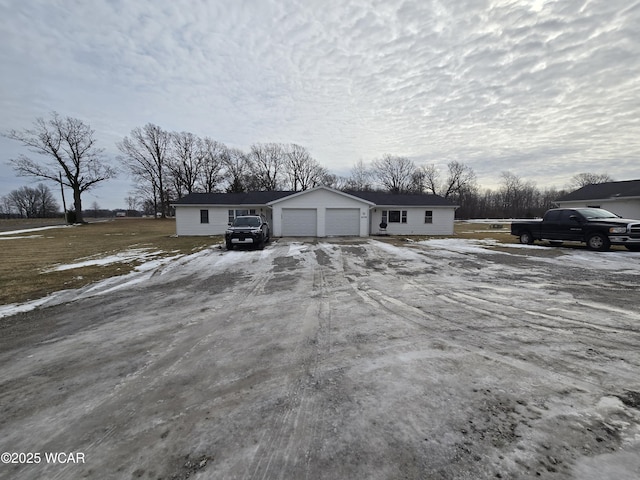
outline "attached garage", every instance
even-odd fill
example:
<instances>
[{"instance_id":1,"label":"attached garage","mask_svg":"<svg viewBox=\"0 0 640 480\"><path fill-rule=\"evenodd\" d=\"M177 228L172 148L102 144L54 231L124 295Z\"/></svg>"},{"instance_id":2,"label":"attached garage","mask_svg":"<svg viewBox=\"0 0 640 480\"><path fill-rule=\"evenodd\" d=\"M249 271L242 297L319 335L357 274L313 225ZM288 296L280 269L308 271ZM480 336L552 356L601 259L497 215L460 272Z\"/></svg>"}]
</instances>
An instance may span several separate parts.
<instances>
[{"instance_id":1,"label":"attached garage","mask_svg":"<svg viewBox=\"0 0 640 480\"><path fill-rule=\"evenodd\" d=\"M327 208L325 215L325 234L328 236L360 236L360 208Z\"/></svg>"},{"instance_id":2,"label":"attached garage","mask_svg":"<svg viewBox=\"0 0 640 480\"><path fill-rule=\"evenodd\" d=\"M369 212L374 203L350 194L322 186L308 190L294 193L289 196L276 199L266 205L272 208L272 230L274 237L301 236L317 237L336 236L368 236Z\"/></svg>"},{"instance_id":3,"label":"attached garage","mask_svg":"<svg viewBox=\"0 0 640 480\"><path fill-rule=\"evenodd\" d=\"M313 237L317 236L317 209L305 208L282 208L282 236L308 236Z\"/></svg>"}]
</instances>

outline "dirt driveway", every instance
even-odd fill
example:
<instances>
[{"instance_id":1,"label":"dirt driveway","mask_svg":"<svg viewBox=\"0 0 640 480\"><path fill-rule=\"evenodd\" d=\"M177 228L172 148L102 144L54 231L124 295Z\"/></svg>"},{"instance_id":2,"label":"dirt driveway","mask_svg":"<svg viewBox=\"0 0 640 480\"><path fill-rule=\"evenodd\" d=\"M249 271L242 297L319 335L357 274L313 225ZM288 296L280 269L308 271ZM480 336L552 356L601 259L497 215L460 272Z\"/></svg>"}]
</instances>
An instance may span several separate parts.
<instances>
[{"instance_id":1,"label":"dirt driveway","mask_svg":"<svg viewBox=\"0 0 640 480\"><path fill-rule=\"evenodd\" d=\"M262 251L210 250L147 272L59 295L51 305L0 319L0 452L41 454L41 462L0 464L0 478L23 479L127 478L316 479L635 479L640 477L640 254L628 252L593 253L578 249L509 248L501 252L481 243L449 239L410 245L369 240L306 242L279 240ZM45 453L65 452L55 464Z\"/></svg>"}]
</instances>

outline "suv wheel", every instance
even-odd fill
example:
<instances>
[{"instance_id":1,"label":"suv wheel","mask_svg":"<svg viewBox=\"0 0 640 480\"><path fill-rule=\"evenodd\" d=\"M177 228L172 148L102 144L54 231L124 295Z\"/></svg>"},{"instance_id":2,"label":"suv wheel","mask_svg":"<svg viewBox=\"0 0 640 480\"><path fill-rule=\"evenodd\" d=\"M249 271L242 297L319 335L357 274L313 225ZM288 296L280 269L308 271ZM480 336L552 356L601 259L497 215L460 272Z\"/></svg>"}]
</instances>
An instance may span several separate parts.
<instances>
[{"instance_id":1,"label":"suv wheel","mask_svg":"<svg viewBox=\"0 0 640 480\"><path fill-rule=\"evenodd\" d=\"M232 250L233 248L233 244L230 242L226 242L226 249L228 250Z\"/></svg>"}]
</instances>

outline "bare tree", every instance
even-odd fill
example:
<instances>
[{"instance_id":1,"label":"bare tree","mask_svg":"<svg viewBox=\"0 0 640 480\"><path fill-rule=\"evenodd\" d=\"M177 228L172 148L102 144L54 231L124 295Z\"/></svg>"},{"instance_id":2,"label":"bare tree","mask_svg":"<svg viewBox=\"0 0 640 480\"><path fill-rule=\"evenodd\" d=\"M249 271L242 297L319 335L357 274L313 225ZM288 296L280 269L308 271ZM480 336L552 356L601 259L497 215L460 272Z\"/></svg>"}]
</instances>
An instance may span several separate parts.
<instances>
[{"instance_id":1,"label":"bare tree","mask_svg":"<svg viewBox=\"0 0 640 480\"><path fill-rule=\"evenodd\" d=\"M37 196L39 204L38 209L38 216L43 218L56 216L59 210L59 206L52 193L48 186L42 183L41 183L36 186Z\"/></svg>"},{"instance_id":2,"label":"bare tree","mask_svg":"<svg viewBox=\"0 0 640 480\"><path fill-rule=\"evenodd\" d=\"M430 193L436 195L440 194L440 172L434 164L419 166L414 176L414 189L418 191Z\"/></svg>"},{"instance_id":3,"label":"bare tree","mask_svg":"<svg viewBox=\"0 0 640 480\"><path fill-rule=\"evenodd\" d=\"M37 208L38 204L37 197L37 192L32 188L24 186L9 193L9 198L13 206L19 213L23 217L30 218L37 217Z\"/></svg>"},{"instance_id":4,"label":"bare tree","mask_svg":"<svg viewBox=\"0 0 640 480\"><path fill-rule=\"evenodd\" d=\"M140 203L139 199L136 197L132 195L125 197L125 202L127 205L127 210L131 211L135 211Z\"/></svg>"},{"instance_id":5,"label":"bare tree","mask_svg":"<svg viewBox=\"0 0 640 480\"><path fill-rule=\"evenodd\" d=\"M126 156L120 160L130 171L133 176L138 182L138 189L146 193L153 202L155 216L159 213L164 219L168 211L169 197L167 186L167 179L171 137L170 133L153 124L149 123L142 128L136 127L131 132L131 138L125 137L122 142L118 143L118 149Z\"/></svg>"},{"instance_id":6,"label":"bare tree","mask_svg":"<svg viewBox=\"0 0 640 480\"><path fill-rule=\"evenodd\" d=\"M58 211L58 205L55 201L49 188L45 184L40 184L35 188L25 186L11 192L7 197L9 203L13 209L17 210L21 216L29 218L44 218L56 215Z\"/></svg>"},{"instance_id":7,"label":"bare tree","mask_svg":"<svg viewBox=\"0 0 640 480\"><path fill-rule=\"evenodd\" d=\"M579 173L572 177L570 182L569 187L574 189L578 189L591 184L598 184L603 183L610 182L614 181L612 177L605 173L600 174L594 173Z\"/></svg>"},{"instance_id":8,"label":"bare tree","mask_svg":"<svg viewBox=\"0 0 640 480\"><path fill-rule=\"evenodd\" d=\"M381 159L375 160L372 164L372 171L374 176L383 187L392 193L405 193L411 190L412 181L412 177L416 169L415 163L405 157L395 156L386 153Z\"/></svg>"},{"instance_id":9,"label":"bare tree","mask_svg":"<svg viewBox=\"0 0 640 480\"><path fill-rule=\"evenodd\" d=\"M46 179L70 187L73 192L76 222L82 222L82 194L100 182L113 178L116 174L115 170L105 163L102 158L103 150L96 147L94 132L89 125L78 119L70 117L62 118L54 111L48 120L37 118L33 128L20 131L12 130L4 136L20 142L32 152L43 156L47 160L37 161L23 155L9 161L19 175Z\"/></svg>"},{"instance_id":10,"label":"bare tree","mask_svg":"<svg viewBox=\"0 0 640 480\"><path fill-rule=\"evenodd\" d=\"M200 170L199 184L204 191L208 193L218 190L225 176L225 167L227 158L229 154L225 145L208 137L200 140L199 148L202 153L202 164Z\"/></svg>"},{"instance_id":11,"label":"bare tree","mask_svg":"<svg viewBox=\"0 0 640 480\"><path fill-rule=\"evenodd\" d=\"M476 181L476 176L474 171L468 166L456 161L448 162L448 175L442 188L441 195L445 198L455 197L475 187Z\"/></svg>"},{"instance_id":12,"label":"bare tree","mask_svg":"<svg viewBox=\"0 0 640 480\"><path fill-rule=\"evenodd\" d=\"M507 171L502 173L502 184L500 191L502 206L503 216L512 217L519 217L524 216L529 217L533 216L533 208L536 204L537 197L539 196L539 192L534 183L530 181L525 181L518 176Z\"/></svg>"},{"instance_id":13,"label":"bare tree","mask_svg":"<svg viewBox=\"0 0 640 480\"><path fill-rule=\"evenodd\" d=\"M303 191L321 184L328 173L329 172L315 160L311 156L306 148L295 144L290 144L285 151L285 173L289 185L293 191Z\"/></svg>"},{"instance_id":14,"label":"bare tree","mask_svg":"<svg viewBox=\"0 0 640 480\"><path fill-rule=\"evenodd\" d=\"M349 177L344 180L344 189L359 191L368 191L373 189L373 173L371 169L367 167L361 159L352 166Z\"/></svg>"},{"instance_id":15,"label":"bare tree","mask_svg":"<svg viewBox=\"0 0 640 480\"><path fill-rule=\"evenodd\" d=\"M226 171L228 184L227 191L234 193L247 191L248 183L248 178L250 175L250 168L248 163L248 159L245 153L238 149L233 148L225 151L223 157L222 156Z\"/></svg>"},{"instance_id":16,"label":"bare tree","mask_svg":"<svg viewBox=\"0 0 640 480\"><path fill-rule=\"evenodd\" d=\"M257 182L257 186L259 190L270 191L277 190L279 186L285 162L285 151L281 144L275 143L268 143L264 144L253 144L248 155L249 162Z\"/></svg>"},{"instance_id":17,"label":"bare tree","mask_svg":"<svg viewBox=\"0 0 640 480\"><path fill-rule=\"evenodd\" d=\"M13 204L9 196L10 195L5 195L1 197L0 198L0 213L7 218L10 218L14 210L13 208Z\"/></svg>"},{"instance_id":18,"label":"bare tree","mask_svg":"<svg viewBox=\"0 0 640 480\"><path fill-rule=\"evenodd\" d=\"M201 140L193 134L188 132L175 132L171 134L172 140L170 152L170 159L168 163L168 167L171 174L171 180L178 199L187 194L194 192L200 175L203 162L204 153L201 148Z\"/></svg>"}]
</instances>

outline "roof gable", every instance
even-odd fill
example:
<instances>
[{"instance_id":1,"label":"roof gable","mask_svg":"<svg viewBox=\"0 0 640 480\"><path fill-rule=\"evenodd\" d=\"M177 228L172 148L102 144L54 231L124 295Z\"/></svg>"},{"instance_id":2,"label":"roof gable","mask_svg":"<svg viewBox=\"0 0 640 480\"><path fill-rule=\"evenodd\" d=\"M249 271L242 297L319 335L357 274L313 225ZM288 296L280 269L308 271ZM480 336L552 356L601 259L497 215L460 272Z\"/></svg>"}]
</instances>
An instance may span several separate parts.
<instances>
[{"instance_id":1,"label":"roof gable","mask_svg":"<svg viewBox=\"0 0 640 480\"><path fill-rule=\"evenodd\" d=\"M276 199L268 203L271 205L300 196L305 195L321 190L327 191L335 194L350 198L357 201L366 203L372 206L374 205L374 203L364 198L353 195L351 193L338 190L325 186L319 186L311 189L306 190L294 193L290 195Z\"/></svg>"},{"instance_id":2,"label":"roof gable","mask_svg":"<svg viewBox=\"0 0 640 480\"><path fill-rule=\"evenodd\" d=\"M599 200L620 198L629 197L640 197L640 180L632 180L628 181L610 182L596 184L590 184L557 199L559 201L594 200Z\"/></svg>"}]
</instances>

